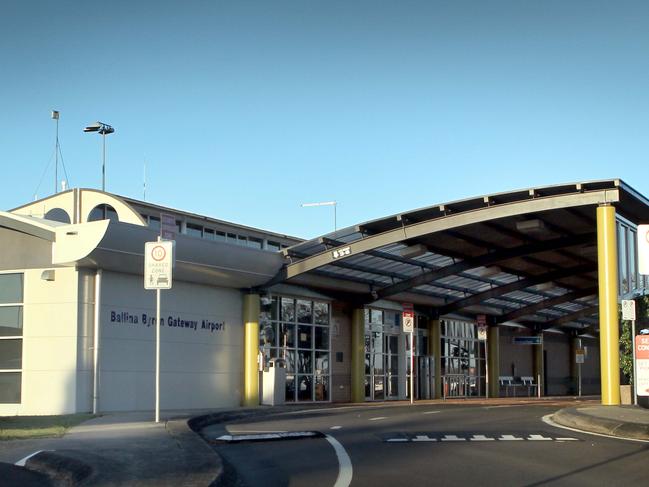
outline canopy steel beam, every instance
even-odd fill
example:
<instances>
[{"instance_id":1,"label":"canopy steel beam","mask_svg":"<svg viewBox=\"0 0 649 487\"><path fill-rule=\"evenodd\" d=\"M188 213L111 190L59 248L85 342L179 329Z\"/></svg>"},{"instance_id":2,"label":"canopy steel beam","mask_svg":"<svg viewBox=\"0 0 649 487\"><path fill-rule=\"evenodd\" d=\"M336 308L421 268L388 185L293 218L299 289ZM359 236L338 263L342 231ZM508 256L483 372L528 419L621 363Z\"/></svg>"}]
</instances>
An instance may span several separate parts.
<instances>
[{"instance_id":1,"label":"canopy steel beam","mask_svg":"<svg viewBox=\"0 0 649 487\"><path fill-rule=\"evenodd\" d=\"M575 312L568 314L556 319L542 324L542 329L547 329L563 325L563 324L578 320L580 318L591 316L597 314L599 310L599 306L591 306Z\"/></svg>"},{"instance_id":2,"label":"canopy steel beam","mask_svg":"<svg viewBox=\"0 0 649 487\"><path fill-rule=\"evenodd\" d=\"M499 250L474 258L467 259L451 265L437 269L427 271L414 277L376 291L379 298L385 298L414 287L432 282L445 277L478 267L491 265L514 258L531 254L549 251L592 242L596 239L595 232L581 235L559 238L520 246L513 248Z\"/></svg>"},{"instance_id":3,"label":"canopy steel beam","mask_svg":"<svg viewBox=\"0 0 649 487\"><path fill-rule=\"evenodd\" d=\"M568 293L552 298L546 299L542 301L510 312L497 317L496 318L498 322L502 323L515 320L521 317L531 315L541 310L545 309L564 303L577 300L578 299L597 294L597 287L591 287Z\"/></svg>"},{"instance_id":4,"label":"canopy steel beam","mask_svg":"<svg viewBox=\"0 0 649 487\"><path fill-rule=\"evenodd\" d=\"M439 315L447 314L460 309L478 304L486 300L500 296L535 285L572 276L578 275L596 270L596 264L591 264L552 271L544 274L523 279L518 281L493 288L453 302L440 308L439 309Z\"/></svg>"},{"instance_id":5,"label":"canopy steel beam","mask_svg":"<svg viewBox=\"0 0 649 487\"><path fill-rule=\"evenodd\" d=\"M288 279L353 255L369 252L388 245L463 226L503 218L556 209L611 203L619 201L619 188L597 190L547 197L539 197L524 201L493 206L440 217L391 230L339 246L319 253L288 265L286 269L286 274Z\"/></svg>"}]
</instances>

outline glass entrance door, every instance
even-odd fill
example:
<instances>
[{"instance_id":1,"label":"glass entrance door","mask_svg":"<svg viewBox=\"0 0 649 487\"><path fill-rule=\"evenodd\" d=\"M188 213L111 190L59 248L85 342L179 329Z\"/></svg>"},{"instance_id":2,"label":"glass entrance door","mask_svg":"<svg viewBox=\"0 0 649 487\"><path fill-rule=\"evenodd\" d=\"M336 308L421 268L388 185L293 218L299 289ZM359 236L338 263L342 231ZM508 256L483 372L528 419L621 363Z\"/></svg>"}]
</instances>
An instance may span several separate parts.
<instances>
[{"instance_id":1,"label":"glass entrance door","mask_svg":"<svg viewBox=\"0 0 649 487\"><path fill-rule=\"evenodd\" d=\"M402 382L405 370L404 363L405 355L404 342L401 335L398 320L400 315L395 312L372 309L366 311L365 334L365 394L366 400L386 400L403 398L405 393Z\"/></svg>"}]
</instances>

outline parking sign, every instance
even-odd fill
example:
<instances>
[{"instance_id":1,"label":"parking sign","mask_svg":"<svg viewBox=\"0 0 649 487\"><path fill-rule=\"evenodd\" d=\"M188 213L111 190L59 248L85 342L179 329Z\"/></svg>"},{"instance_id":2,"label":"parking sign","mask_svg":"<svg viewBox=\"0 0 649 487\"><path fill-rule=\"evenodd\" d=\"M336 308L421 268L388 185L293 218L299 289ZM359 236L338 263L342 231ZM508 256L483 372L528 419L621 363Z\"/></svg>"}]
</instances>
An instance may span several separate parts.
<instances>
[{"instance_id":1,"label":"parking sign","mask_svg":"<svg viewBox=\"0 0 649 487\"><path fill-rule=\"evenodd\" d=\"M173 255L175 241L158 241L154 242L145 242L145 249L144 288L149 290L162 289L171 289L172 285Z\"/></svg>"}]
</instances>

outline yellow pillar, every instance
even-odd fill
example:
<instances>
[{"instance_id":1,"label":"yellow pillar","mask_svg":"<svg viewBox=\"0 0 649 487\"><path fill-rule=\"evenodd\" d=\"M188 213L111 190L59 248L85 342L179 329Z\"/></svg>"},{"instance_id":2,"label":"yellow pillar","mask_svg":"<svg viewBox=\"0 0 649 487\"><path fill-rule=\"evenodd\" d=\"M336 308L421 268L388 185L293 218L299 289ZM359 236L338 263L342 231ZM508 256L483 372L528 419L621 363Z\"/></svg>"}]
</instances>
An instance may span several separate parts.
<instances>
[{"instance_id":1,"label":"yellow pillar","mask_svg":"<svg viewBox=\"0 0 649 487\"><path fill-rule=\"evenodd\" d=\"M489 396L490 398L499 397L500 389L499 381L500 371L499 342L499 326L488 326L487 346L488 348Z\"/></svg>"},{"instance_id":2,"label":"yellow pillar","mask_svg":"<svg viewBox=\"0 0 649 487\"><path fill-rule=\"evenodd\" d=\"M428 338L429 342L428 347L430 353L434 358L434 398L438 399L442 398L441 354L441 327L440 320L429 320L429 331Z\"/></svg>"},{"instance_id":3,"label":"yellow pillar","mask_svg":"<svg viewBox=\"0 0 649 487\"><path fill-rule=\"evenodd\" d=\"M620 405L619 356L618 290L618 280L616 230L615 207L607 205L597 207L598 280L599 290L600 363L602 405Z\"/></svg>"},{"instance_id":4,"label":"yellow pillar","mask_svg":"<svg viewBox=\"0 0 649 487\"><path fill-rule=\"evenodd\" d=\"M351 340L351 402L365 402L365 361L365 314L364 309L354 309L352 313Z\"/></svg>"},{"instance_id":5,"label":"yellow pillar","mask_svg":"<svg viewBox=\"0 0 649 487\"><path fill-rule=\"evenodd\" d=\"M532 345L533 353L533 369L534 379L539 385L541 393L541 396L545 396L546 392L544 388L545 379L544 374L543 352L544 348L543 339L543 332L539 333L541 341L541 345Z\"/></svg>"},{"instance_id":6,"label":"yellow pillar","mask_svg":"<svg viewBox=\"0 0 649 487\"><path fill-rule=\"evenodd\" d=\"M248 294L244 296L243 305L244 339L244 386L243 391L242 406L247 407L259 406L259 374L258 363L259 341L259 330L260 298L258 294Z\"/></svg>"}]
</instances>

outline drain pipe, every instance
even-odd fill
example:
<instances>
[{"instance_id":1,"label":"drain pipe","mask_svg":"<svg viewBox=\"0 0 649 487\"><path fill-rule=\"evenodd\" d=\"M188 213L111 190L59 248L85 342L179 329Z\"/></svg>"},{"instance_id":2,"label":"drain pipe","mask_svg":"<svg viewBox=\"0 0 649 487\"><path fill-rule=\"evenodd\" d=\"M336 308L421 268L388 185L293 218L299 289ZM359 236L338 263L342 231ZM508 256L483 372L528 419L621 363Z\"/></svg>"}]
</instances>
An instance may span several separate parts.
<instances>
[{"instance_id":1,"label":"drain pipe","mask_svg":"<svg viewBox=\"0 0 649 487\"><path fill-rule=\"evenodd\" d=\"M99 377L99 344L100 322L101 294L102 269L97 269L95 277L94 314L93 350L93 406L92 410L94 415L98 413Z\"/></svg>"}]
</instances>

